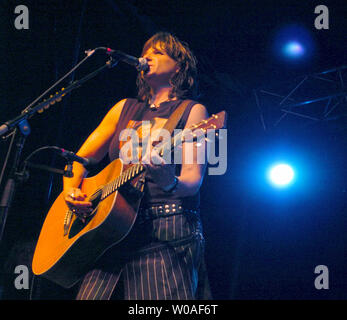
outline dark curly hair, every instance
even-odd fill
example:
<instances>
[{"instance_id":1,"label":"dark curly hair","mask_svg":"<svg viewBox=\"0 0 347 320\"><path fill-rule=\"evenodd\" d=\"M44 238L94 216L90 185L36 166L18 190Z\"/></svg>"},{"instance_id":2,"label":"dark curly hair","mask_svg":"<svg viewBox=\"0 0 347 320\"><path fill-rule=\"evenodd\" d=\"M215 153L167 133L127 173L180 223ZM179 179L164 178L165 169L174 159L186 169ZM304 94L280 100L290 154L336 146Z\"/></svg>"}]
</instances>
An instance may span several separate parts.
<instances>
[{"instance_id":1,"label":"dark curly hair","mask_svg":"<svg viewBox=\"0 0 347 320\"><path fill-rule=\"evenodd\" d=\"M168 98L172 98L176 97L180 99L191 98L197 98L197 62L196 58L190 49L187 43L181 41L175 36L167 32L158 32L151 37L144 45L141 56L150 48L154 48L157 46L166 52L170 57L176 61L179 67L179 71L171 78L170 83L172 85L172 89ZM152 96L150 88L143 76L143 72L138 74L136 83L138 88L138 98L140 101L144 101L148 103Z\"/></svg>"}]
</instances>

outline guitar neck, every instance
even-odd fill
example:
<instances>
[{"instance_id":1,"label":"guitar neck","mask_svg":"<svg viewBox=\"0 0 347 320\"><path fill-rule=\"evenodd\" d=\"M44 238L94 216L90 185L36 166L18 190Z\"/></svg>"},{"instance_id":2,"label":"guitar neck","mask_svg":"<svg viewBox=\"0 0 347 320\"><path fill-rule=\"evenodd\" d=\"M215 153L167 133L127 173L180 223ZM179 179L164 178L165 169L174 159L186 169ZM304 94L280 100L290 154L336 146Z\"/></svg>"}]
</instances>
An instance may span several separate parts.
<instances>
[{"instance_id":1,"label":"guitar neck","mask_svg":"<svg viewBox=\"0 0 347 320\"><path fill-rule=\"evenodd\" d=\"M218 119L220 116L220 114L217 115L213 115L209 120L203 120L199 123L195 124L189 128L183 130L179 130L171 139L161 145L160 144L153 147L155 148L160 156L163 156L164 152L170 153L174 151L176 147L180 145L185 142L196 142L200 136L200 140L206 140L205 133L206 135L208 128L213 130L221 128L221 126L218 126L212 123L210 119ZM223 121L224 123L224 118Z\"/></svg>"},{"instance_id":2,"label":"guitar neck","mask_svg":"<svg viewBox=\"0 0 347 320\"><path fill-rule=\"evenodd\" d=\"M101 190L102 192L101 200L105 199L107 197L129 181L136 177L140 174L145 171L145 169L144 165L140 163L141 164L133 164L128 168L120 175L117 178L103 186Z\"/></svg>"}]
</instances>

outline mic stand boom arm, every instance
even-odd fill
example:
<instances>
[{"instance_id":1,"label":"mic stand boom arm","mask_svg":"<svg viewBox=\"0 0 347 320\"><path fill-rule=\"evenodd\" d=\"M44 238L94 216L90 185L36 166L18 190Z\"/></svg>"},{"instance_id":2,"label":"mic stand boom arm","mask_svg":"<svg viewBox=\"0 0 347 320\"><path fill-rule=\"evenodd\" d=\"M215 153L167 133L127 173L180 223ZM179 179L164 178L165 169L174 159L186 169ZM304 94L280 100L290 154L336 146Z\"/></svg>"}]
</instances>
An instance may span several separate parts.
<instances>
[{"instance_id":1,"label":"mic stand boom arm","mask_svg":"<svg viewBox=\"0 0 347 320\"><path fill-rule=\"evenodd\" d=\"M79 87L85 82L94 77L106 68L111 68L117 65L118 61L110 56L110 59L101 67L79 80L77 80L70 84L67 88L63 89L58 93L52 97L36 105L36 106L24 109L20 115L13 119L4 123L4 124L0 126L0 137L12 129L13 131L13 138L14 140L19 128L21 134L16 145L14 157L8 179L4 188L0 203L0 247L1 245L8 213L14 197L17 181L20 180L18 171L21 154L27 137L30 133L30 127L27 120L33 116L38 111L48 108L50 104L61 100L62 97L73 90ZM65 75L56 83L58 83L67 76ZM85 59L89 57L92 54L89 54Z\"/></svg>"},{"instance_id":2,"label":"mic stand boom arm","mask_svg":"<svg viewBox=\"0 0 347 320\"><path fill-rule=\"evenodd\" d=\"M8 131L16 126L21 123L21 122L31 118L35 113L43 109L48 107L49 105L61 100L62 97L73 90L81 86L85 82L89 80L94 77L104 69L108 67L109 68L113 67L119 62L111 58L106 63L106 64L79 80L77 80L72 83L66 88L64 88L53 96L48 99L29 109L24 109L20 115L13 119L4 123L4 124L0 126L0 136L4 135Z\"/></svg>"}]
</instances>

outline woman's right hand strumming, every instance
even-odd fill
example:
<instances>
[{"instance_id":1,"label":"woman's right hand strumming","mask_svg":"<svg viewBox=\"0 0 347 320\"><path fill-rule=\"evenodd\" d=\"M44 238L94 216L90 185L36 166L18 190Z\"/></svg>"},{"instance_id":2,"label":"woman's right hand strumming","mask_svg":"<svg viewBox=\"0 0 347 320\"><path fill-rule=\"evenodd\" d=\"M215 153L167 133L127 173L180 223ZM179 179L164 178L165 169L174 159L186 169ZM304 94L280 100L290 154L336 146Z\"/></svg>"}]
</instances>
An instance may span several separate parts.
<instances>
[{"instance_id":1,"label":"woman's right hand strumming","mask_svg":"<svg viewBox=\"0 0 347 320\"><path fill-rule=\"evenodd\" d=\"M109 145L115 133L118 120L123 107L127 99L123 99L114 105L104 118L97 128L95 129L84 143L77 153L78 156L88 158L92 158L100 162L104 158L108 151ZM73 186L80 186L82 181L86 176L86 170L81 163L73 162L73 177L63 177L64 185L64 199L68 207L83 221L85 216L88 216L93 210L91 202L87 200L87 195L78 188Z\"/></svg>"},{"instance_id":2,"label":"woman's right hand strumming","mask_svg":"<svg viewBox=\"0 0 347 320\"><path fill-rule=\"evenodd\" d=\"M93 211L92 204L90 201L87 201L87 194L83 193L79 188L72 187L64 191L64 199L67 205L72 212L80 219L84 222L85 218Z\"/></svg>"}]
</instances>

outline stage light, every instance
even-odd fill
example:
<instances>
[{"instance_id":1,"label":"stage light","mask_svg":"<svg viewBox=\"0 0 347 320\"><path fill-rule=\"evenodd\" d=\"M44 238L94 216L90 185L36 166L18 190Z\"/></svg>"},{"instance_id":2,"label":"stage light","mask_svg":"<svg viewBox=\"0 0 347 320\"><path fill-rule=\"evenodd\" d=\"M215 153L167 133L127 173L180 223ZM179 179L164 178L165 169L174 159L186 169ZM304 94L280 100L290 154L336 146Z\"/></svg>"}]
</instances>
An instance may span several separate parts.
<instances>
[{"instance_id":1,"label":"stage light","mask_svg":"<svg viewBox=\"0 0 347 320\"><path fill-rule=\"evenodd\" d=\"M294 171L290 165L286 164L277 164L270 168L268 175L268 177L271 183L272 184L277 187L283 187L287 186L293 181L294 177Z\"/></svg>"},{"instance_id":2,"label":"stage light","mask_svg":"<svg viewBox=\"0 0 347 320\"><path fill-rule=\"evenodd\" d=\"M305 49L303 45L300 43L296 41L291 41L284 45L283 50L283 52L287 57L298 58L305 54Z\"/></svg>"},{"instance_id":3,"label":"stage light","mask_svg":"<svg viewBox=\"0 0 347 320\"><path fill-rule=\"evenodd\" d=\"M271 45L274 56L281 61L288 63L291 65L299 63L300 64L305 61L310 61L315 47L314 42L309 30L304 27L297 25L291 25L287 26L284 26L276 30L276 32L272 38L272 45Z\"/></svg>"}]
</instances>

